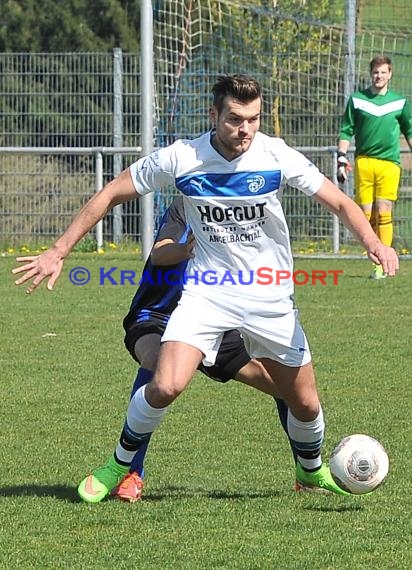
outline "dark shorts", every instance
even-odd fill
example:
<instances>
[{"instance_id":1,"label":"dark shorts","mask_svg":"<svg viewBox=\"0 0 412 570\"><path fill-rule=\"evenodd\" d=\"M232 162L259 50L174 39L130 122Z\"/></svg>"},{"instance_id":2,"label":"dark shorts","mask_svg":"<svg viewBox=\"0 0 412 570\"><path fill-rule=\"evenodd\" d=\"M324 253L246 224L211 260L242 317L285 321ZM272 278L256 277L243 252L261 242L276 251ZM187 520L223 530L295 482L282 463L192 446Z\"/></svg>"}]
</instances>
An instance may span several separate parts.
<instances>
[{"instance_id":1,"label":"dark shorts","mask_svg":"<svg viewBox=\"0 0 412 570\"><path fill-rule=\"evenodd\" d=\"M246 350L240 334L237 330L232 330L225 333L217 355L215 365L206 367L201 363L198 368L202 372L211 379L224 383L234 378L237 372L251 360ZM160 319L152 318L152 319L133 325L126 333L124 341L127 349L133 358L138 362L134 349L136 342L142 337L149 334L157 334L162 336L166 326Z\"/></svg>"}]
</instances>

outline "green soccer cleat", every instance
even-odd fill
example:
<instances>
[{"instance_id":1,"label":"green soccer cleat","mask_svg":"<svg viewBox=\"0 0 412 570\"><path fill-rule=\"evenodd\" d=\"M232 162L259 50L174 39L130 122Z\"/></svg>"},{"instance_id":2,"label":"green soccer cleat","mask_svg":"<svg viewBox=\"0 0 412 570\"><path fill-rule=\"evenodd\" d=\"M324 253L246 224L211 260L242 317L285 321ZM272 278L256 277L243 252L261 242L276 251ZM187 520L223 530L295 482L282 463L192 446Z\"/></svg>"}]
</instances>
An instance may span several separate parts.
<instances>
[{"instance_id":1,"label":"green soccer cleat","mask_svg":"<svg viewBox=\"0 0 412 570\"><path fill-rule=\"evenodd\" d=\"M328 466L326 464L322 464L320 468L312 472L306 472L298 462L296 468L296 480L302 487L316 489L330 492L341 495L352 495L337 485L333 479Z\"/></svg>"},{"instance_id":2,"label":"green soccer cleat","mask_svg":"<svg viewBox=\"0 0 412 570\"><path fill-rule=\"evenodd\" d=\"M82 500L89 503L99 503L116 487L129 470L129 468L118 464L112 456L104 466L96 469L81 482L78 487L78 493Z\"/></svg>"}]
</instances>

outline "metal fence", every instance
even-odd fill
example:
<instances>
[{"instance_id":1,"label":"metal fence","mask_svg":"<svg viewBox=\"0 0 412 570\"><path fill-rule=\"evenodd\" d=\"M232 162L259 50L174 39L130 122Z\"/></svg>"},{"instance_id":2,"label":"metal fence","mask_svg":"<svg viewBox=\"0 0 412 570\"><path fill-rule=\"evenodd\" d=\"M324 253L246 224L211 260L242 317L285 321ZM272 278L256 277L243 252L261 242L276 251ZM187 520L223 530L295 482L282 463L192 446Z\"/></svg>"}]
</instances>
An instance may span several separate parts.
<instances>
[{"instance_id":1,"label":"metal fence","mask_svg":"<svg viewBox=\"0 0 412 570\"><path fill-rule=\"evenodd\" d=\"M0 242L5 246L28 244L47 245L67 227L73 216L90 197L113 177L114 171L119 167L124 168L141 155L141 147L41 147L35 148L13 147L0 147ZM342 247L351 242L351 238L335 217L302 193L292 188L286 188L282 200L289 226L292 240L296 251L311 244L323 242L325 252L338 253ZM142 237L142 213L140 200L115 208L87 238L95 242L97 247L113 240L115 226L122 228L122 239L127 242L140 242ZM395 242L399 249L410 249L409 245L412 241L412 182L409 176L403 180L396 212ZM301 151L314 161L327 176L334 180L336 159L336 147L300 147ZM176 192L173 187L155 194L155 215L158 220ZM352 185L348 184L347 192L351 194Z\"/></svg>"},{"instance_id":2,"label":"metal fence","mask_svg":"<svg viewBox=\"0 0 412 570\"><path fill-rule=\"evenodd\" d=\"M30 243L47 244L63 232L75 214L89 198L114 176L118 169L122 169L139 157L141 152L141 147L4 147L0 148L0 169L1 175L0 190L0 240L7 245ZM113 241L115 235L120 236L119 231L114 228L121 228L121 237L140 240L140 216L139 205L137 201L116 208L98 224L92 237L96 242L98 247L102 247L104 241Z\"/></svg>"},{"instance_id":3,"label":"metal fence","mask_svg":"<svg viewBox=\"0 0 412 570\"><path fill-rule=\"evenodd\" d=\"M333 149L336 144L346 95L353 88L364 86L368 79L368 62L375 53L386 52L394 61L393 87L412 99L411 67L412 33L408 18L408 0L382 1L381 19L367 3L354 0L272 2L253 0L246 4L241 0L165 0L151 3L154 7L142 21L141 54L125 53L118 48L111 53L0 53L0 243L49 243L64 230L73 215L96 188L96 177L104 184L142 152L167 144L179 137L193 137L208 128L208 111L211 85L219 73L243 72L253 74L262 84L264 96L262 131L284 137L290 145L307 149L306 154L331 178L335 175ZM328 213L289 188L283 197L294 243L330 240L333 251L349 238ZM138 203L115 208L99 227L97 238L105 241L142 240L142 227L149 228L146 208L143 223ZM411 163L403 150L403 175L400 196L395 212L395 245L402 249L412 249L412 200ZM167 193L155 193L154 216L159 216L173 193L171 188ZM148 117L153 120L153 128L147 128ZM346 191L352 193L352 181ZM145 36L151 27L152 37Z\"/></svg>"}]
</instances>

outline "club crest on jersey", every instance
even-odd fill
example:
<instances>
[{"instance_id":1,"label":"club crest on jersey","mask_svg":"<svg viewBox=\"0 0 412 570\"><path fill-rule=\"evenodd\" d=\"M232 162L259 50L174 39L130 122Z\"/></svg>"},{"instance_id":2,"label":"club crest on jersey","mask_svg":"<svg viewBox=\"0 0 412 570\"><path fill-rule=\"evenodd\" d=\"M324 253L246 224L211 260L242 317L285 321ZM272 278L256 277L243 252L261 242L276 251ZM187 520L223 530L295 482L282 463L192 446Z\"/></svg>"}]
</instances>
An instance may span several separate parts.
<instances>
[{"instance_id":1,"label":"club crest on jersey","mask_svg":"<svg viewBox=\"0 0 412 570\"><path fill-rule=\"evenodd\" d=\"M248 188L249 192L253 193L257 193L260 189L264 187L265 183L265 178L260 175L256 175L251 178L249 178L245 181L248 183Z\"/></svg>"}]
</instances>

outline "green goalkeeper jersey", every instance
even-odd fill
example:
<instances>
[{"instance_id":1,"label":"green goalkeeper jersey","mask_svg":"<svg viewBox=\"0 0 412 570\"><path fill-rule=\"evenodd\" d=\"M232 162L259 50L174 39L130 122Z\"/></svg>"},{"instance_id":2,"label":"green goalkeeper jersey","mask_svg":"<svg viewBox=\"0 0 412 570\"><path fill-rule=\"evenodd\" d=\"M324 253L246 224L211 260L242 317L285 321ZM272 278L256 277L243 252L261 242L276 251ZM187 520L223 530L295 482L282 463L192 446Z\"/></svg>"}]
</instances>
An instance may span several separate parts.
<instances>
[{"instance_id":1,"label":"green goalkeeper jersey","mask_svg":"<svg viewBox=\"0 0 412 570\"><path fill-rule=\"evenodd\" d=\"M412 139L412 123L409 103L406 98L389 89L385 95L374 94L369 88L353 93L349 99L344 114L339 138L350 141L355 136L355 156L362 155L390 161L400 164L400 132L408 139Z\"/></svg>"}]
</instances>

